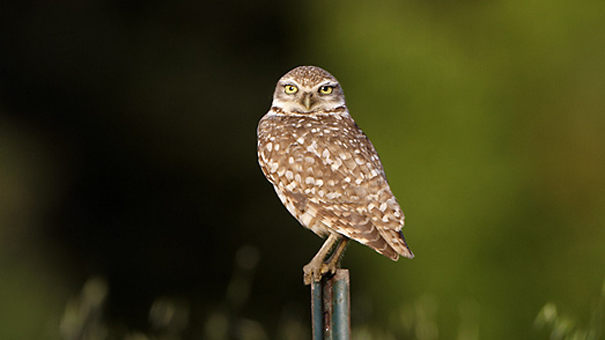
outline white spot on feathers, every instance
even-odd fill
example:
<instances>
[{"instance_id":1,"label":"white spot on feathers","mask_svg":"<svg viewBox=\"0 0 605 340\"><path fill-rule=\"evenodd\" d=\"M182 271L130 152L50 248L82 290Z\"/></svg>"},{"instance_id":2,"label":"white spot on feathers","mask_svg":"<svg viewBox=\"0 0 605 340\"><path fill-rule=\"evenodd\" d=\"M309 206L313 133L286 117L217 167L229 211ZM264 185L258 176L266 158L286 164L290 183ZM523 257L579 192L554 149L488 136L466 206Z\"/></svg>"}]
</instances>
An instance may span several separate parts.
<instances>
[{"instance_id":1,"label":"white spot on feathers","mask_svg":"<svg viewBox=\"0 0 605 340\"><path fill-rule=\"evenodd\" d=\"M307 146L306 150L311 153L316 154L318 154L317 145L317 143L314 139L309 146Z\"/></svg>"},{"instance_id":2,"label":"white spot on feathers","mask_svg":"<svg viewBox=\"0 0 605 340\"><path fill-rule=\"evenodd\" d=\"M267 164L269 172L272 173L276 172L279 167L279 163L278 162L275 162Z\"/></svg>"},{"instance_id":3,"label":"white spot on feathers","mask_svg":"<svg viewBox=\"0 0 605 340\"><path fill-rule=\"evenodd\" d=\"M338 192L329 192L331 193L327 193L326 196L329 199L333 199L338 198L342 196L342 194Z\"/></svg>"},{"instance_id":4,"label":"white spot on feathers","mask_svg":"<svg viewBox=\"0 0 605 340\"><path fill-rule=\"evenodd\" d=\"M333 171L335 171L339 169L339 168L342 164L342 160L339 158L335 158L335 160L333 164L331 164L331 167Z\"/></svg>"},{"instance_id":5,"label":"white spot on feathers","mask_svg":"<svg viewBox=\"0 0 605 340\"><path fill-rule=\"evenodd\" d=\"M313 218L310 214L305 212L301 215L300 220L301 221L303 225L308 226L310 226L309 225Z\"/></svg>"},{"instance_id":6,"label":"white spot on feathers","mask_svg":"<svg viewBox=\"0 0 605 340\"><path fill-rule=\"evenodd\" d=\"M294 189L297 185L297 183L295 182L290 182L285 188L289 191L293 191Z\"/></svg>"}]
</instances>

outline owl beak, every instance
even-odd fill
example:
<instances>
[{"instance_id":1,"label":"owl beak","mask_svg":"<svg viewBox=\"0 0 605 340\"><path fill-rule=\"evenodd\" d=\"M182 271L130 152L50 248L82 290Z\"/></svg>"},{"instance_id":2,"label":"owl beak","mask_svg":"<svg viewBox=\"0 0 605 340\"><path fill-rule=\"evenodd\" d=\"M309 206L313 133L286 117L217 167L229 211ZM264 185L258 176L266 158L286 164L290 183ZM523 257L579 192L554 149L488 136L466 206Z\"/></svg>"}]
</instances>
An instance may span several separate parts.
<instances>
[{"instance_id":1,"label":"owl beak","mask_svg":"<svg viewBox=\"0 0 605 340\"><path fill-rule=\"evenodd\" d=\"M311 110L310 109L313 103L312 98L312 94L310 93L306 93L303 95L302 102L304 106L305 106L307 110Z\"/></svg>"}]
</instances>

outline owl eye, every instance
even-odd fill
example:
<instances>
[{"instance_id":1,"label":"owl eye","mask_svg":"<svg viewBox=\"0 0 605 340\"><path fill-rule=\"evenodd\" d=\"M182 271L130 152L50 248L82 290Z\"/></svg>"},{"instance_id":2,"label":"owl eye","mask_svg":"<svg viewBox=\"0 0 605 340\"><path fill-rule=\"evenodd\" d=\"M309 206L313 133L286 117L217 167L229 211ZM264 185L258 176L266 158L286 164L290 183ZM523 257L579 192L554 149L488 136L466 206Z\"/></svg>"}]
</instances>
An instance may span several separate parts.
<instances>
[{"instance_id":1,"label":"owl eye","mask_svg":"<svg viewBox=\"0 0 605 340\"><path fill-rule=\"evenodd\" d=\"M322 94L327 95L331 94L333 91L333 87L331 86L323 86L319 88L319 92Z\"/></svg>"},{"instance_id":2,"label":"owl eye","mask_svg":"<svg viewBox=\"0 0 605 340\"><path fill-rule=\"evenodd\" d=\"M285 88L285 93L288 94L293 94L297 92L298 90L298 88L296 86L292 85L286 85Z\"/></svg>"}]
</instances>

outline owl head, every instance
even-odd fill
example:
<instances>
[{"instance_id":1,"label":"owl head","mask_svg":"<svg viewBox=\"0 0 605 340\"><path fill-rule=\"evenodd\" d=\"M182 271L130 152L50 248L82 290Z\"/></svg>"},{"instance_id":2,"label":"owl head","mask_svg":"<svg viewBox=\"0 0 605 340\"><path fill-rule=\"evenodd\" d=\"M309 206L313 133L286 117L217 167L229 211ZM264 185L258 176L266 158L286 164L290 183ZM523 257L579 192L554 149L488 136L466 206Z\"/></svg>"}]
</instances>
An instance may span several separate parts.
<instances>
[{"instance_id":1,"label":"owl head","mask_svg":"<svg viewBox=\"0 0 605 340\"><path fill-rule=\"evenodd\" d=\"M345 106L345 101L344 94L340 85L336 78L326 71L318 67L312 66L300 66L293 69L280 78L275 89L272 106L282 109L284 112L307 113L319 111L330 111Z\"/></svg>"}]
</instances>

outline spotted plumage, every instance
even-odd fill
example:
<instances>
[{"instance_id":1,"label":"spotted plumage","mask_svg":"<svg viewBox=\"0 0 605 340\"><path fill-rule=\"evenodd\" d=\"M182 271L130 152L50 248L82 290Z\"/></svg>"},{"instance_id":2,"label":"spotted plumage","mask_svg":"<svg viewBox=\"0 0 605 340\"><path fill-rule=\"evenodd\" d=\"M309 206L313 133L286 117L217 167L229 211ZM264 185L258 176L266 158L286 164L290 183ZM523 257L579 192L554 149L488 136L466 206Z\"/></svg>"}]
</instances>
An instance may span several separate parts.
<instances>
[{"instance_id":1,"label":"spotted plumage","mask_svg":"<svg viewBox=\"0 0 605 340\"><path fill-rule=\"evenodd\" d=\"M355 240L394 260L401 256L412 258L413 254L407 246L401 230L404 224L404 215L387 182L383 168L375 148L348 113L341 87L336 78L321 68L310 66L301 66L290 71L279 80L275 90L271 109L260 121L258 128L258 156L261 169L290 213L305 227L322 236L332 235L316 256L305 268L305 283L320 279L323 274L333 271L348 239ZM339 242L343 245L338 247L328 262L324 261L333 245Z\"/></svg>"}]
</instances>

